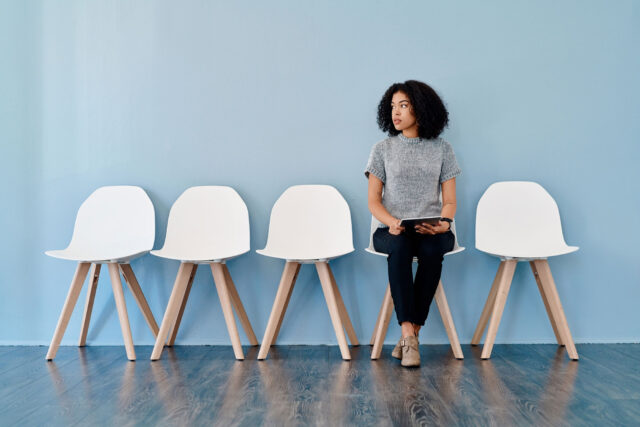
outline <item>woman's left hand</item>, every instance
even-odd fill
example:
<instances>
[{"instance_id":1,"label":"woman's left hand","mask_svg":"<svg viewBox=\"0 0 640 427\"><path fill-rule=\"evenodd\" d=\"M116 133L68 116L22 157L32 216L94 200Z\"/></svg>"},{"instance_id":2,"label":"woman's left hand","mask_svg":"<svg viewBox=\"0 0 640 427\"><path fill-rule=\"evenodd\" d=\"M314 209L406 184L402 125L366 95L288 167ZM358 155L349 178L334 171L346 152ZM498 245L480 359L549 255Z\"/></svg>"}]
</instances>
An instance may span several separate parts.
<instances>
[{"instance_id":1,"label":"woman's left hand","mask_svg":"<svg viewBox=\"0 0 640 427\"><path fill-rule=\"evenodd\" d=\"M439 221L438 225L427 224L429 223L423 223L420 225L416 225L415 228L416 232L420 234L427 234L432 235L444 233L450 230L450 224L446 221Z\"/></svg>"}]
</instances>

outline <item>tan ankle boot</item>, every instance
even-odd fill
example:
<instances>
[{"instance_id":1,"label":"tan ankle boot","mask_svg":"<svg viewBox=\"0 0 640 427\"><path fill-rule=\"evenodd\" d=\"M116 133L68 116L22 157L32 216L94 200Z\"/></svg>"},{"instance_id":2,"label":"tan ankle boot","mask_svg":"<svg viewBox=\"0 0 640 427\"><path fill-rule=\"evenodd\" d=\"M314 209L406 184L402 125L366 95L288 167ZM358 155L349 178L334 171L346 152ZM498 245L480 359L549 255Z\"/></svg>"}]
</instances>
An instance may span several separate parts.
<instances>
[{"instance_id":1,"label":"tan ankle boot","mask_svg":"<svg viewBox=\"0 0 640 427\"><path fill-rule=\"evenodd\" d=\"M397 359L401 360L402 358L402 348L401 344L402 340L402 337L401 337L398 342L395 346L391 354L391 356Z\"/></svg>"},{"instance_id":2,"label":"tan ankle boot","mask_svg":"<svg viewBox=\"0 0 640 427\"><path fill-rule=\"evenodd\" d=\"M402 336L392 351L391 356L397 359L401 360L402 358L402 346L401 341L402 343ZM416 332L415 336L419 338L418 334Z\"/></svg>"},{"instance_id":3,"label":"tan ankle boot","mask_svg":"<svg viewBox=\"0 0 640 427\"><path fill-rule=\"evenodd\" d=\"M409 336L402 339L401 342L402 354L402 358L401 365L407 367L415 367L420 365L419 344L417 336Z\"/></svg>"}]
</instances>

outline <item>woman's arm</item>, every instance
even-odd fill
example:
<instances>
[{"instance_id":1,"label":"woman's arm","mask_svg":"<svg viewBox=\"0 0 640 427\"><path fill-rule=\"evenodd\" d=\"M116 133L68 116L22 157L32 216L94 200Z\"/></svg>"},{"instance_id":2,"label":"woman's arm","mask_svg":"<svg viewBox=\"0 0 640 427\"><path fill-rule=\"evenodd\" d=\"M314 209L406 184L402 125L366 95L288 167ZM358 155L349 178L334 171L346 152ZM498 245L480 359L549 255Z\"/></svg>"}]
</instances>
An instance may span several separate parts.
<instances>
[{"instance_id":1,"label":"woman's arm","mask_svg":"<svg viewBox=\"0 0 640 427\"><path fill-rule=\"evenodd\" d=\"M442 199L443 203L442 204L441 217L453 219L455 215L456 211L456 180L457 179L453 178L446 181L441 184Z\"/></svg>"},{"instance_id":2,"label":"woman's arm","mask_svg":"<svg viewBox=\"0 0 640 427\"><path fill-rule=\"evenodd\" d=\"M441 217L453 219L456 212L456 187L455 178L451 178L441 184L442 202ZM450 230L450 224L445 221L440 221L438 225L435 226L425 223L421 226L417 224L416 229L419 234L430 234L432 235L445 232Z\"/></svg>"},{"instance_id":3,"label":"woman's arm","mask_svg":"<svg viewBox=\"0 0 640 427\"><path fill-rule=\"evenodd\" d=\"M394 217L388 212L382 203L383 182L379 178L372 174L369 174L368 183L368 205L369 209L375 218L376 218L385 225L389 226L391 234L400 234L404 229L404 227L400 227L401 220Z\"/></svg>"}]
</instances>

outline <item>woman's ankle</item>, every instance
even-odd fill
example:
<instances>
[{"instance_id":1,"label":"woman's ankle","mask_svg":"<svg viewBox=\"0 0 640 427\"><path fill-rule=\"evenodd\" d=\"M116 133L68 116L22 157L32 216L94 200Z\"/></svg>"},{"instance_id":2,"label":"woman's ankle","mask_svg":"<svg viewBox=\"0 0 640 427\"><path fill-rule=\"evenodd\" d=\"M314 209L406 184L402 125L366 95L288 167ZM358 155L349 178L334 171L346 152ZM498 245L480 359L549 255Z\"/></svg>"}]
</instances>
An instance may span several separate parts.
<instances>
[{"instance_id":1,"label":"woman's ankle","mask_svg":"<svg viewBox=\"0 0 640 427\"><path fill-rule=\"evenodd\" d=\"M413 330L414 334L416 337L419 336L419 332L421 328L421 325L418 325L414 324L413 326Z\"/></svg>"},{"instance_id":2,"label":"woman's ankle","mask_svg":"<svg viewBox=\"0 0 640 427\"><path fill-rule=\"evenodd\" d=\"M402 322L401 327L402 338L405 338L411 336L418 336L415 332L414 324L410 322Z\"/></svg>"}]
</instances>

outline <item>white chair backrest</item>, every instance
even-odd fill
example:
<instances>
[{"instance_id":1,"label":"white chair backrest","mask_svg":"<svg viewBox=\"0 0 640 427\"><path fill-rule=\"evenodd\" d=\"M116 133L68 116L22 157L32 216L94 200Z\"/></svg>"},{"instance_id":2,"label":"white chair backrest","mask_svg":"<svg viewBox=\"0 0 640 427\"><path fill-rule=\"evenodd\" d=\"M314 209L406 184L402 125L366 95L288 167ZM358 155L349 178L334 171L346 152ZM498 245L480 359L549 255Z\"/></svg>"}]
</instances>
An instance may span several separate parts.
<instances>
[{"instance_id":1,"label":"white chair backrest","mask_svg":"<svg viewBox=\"0 0 640 427\"><path fill-rule=\"evenodd\" d=\"M128 255L148 251L152 249L155 237L155 214L153 204L144 190L136 186L106 186L97 189L82 203L77 214L72 238L68 248L80 252L97 252Z\"/></svg>"},{"instance_id":2,"label":"white chair backrest","mask_svg":"<svg viewBox=\"0 0 640 427\"><path fill-rule=\"evenodd\" d=\"M333 254L353 252L352 224L349 207L346 201L335 187L327 185L299 185L290 187L279 197L272 208L269 227L267 243L264 251L293 254L292 258L309 259L329 257Z\"/></svg>"},{"instance_id":3,"label":"white chair backrest","mask_svg":"<svg viewBox=\"0 0 640 427\"><path fill-rule=\"evenodd\" d=\"M557 205L554 200L540 184L534 182L514 181L493 183L484 193L478 203L476 215L476 248L489 253L506 255L527 252L542 253L549 248L566 247L562 232L560 217Z\"/></svg>"},{"instance_id":4,"label":"white chair backrest","mask_svg":"<svg viewBox=\"0 0 640 427\"><path fill-rule=\"evenodd\" d=\"M250 232L248 211L246 205L240 196L233 188L225 186L198 186L189 188L183 192L171 207L164 246L161 250L168 250L176 254L184 254L185 259L208 259L209 255L224 254L223 257L246 252L250 247Z\"/></svg>"},{"instance_id":5,"label":"white chair backrest","mask_svg":"<svg viewBox=\"0 0 640 427\"><path fill-rule=\"evenodd\" d=\"M372 252L376 252L373 243L373 233L377 230L379 222L372 216L370 232L370 236L369 247L366 249ZM451 225L451 230L454 235L455 240L454 241L454 248L449 252L457 252L460 248L458 241L457 234L455 224L455 218Z\"/></svg>"}]
</instances>

